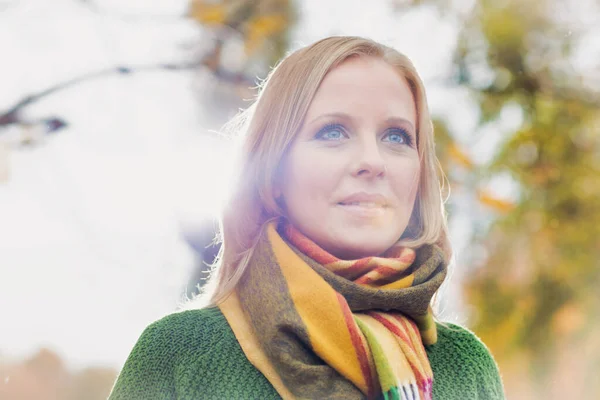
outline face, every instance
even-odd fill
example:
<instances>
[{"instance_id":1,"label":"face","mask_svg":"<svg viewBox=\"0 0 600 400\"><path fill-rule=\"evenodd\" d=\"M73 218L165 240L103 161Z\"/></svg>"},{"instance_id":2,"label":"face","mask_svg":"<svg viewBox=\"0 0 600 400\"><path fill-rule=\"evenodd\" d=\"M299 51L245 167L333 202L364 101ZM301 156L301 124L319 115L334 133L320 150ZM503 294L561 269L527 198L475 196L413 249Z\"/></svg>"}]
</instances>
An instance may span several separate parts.
<instances>
[{"instance_id":1,"label":"face","mask_svg":"<svg viewBox=\"0 0 600 400\"><path fill-rule=\"evenodd\" d=\"M342 259L353 259L368 256L380 255L395 244L405 230L411 216L419 182L420 165L416 142L416 111L414 99L406 80L392 67L385 62L375 58L359 57L349 59L329 72L322 82L307 113L304 123L283 163L278 187L288 218L299 230L325 250Z\"/></svg>"}]
</instances>

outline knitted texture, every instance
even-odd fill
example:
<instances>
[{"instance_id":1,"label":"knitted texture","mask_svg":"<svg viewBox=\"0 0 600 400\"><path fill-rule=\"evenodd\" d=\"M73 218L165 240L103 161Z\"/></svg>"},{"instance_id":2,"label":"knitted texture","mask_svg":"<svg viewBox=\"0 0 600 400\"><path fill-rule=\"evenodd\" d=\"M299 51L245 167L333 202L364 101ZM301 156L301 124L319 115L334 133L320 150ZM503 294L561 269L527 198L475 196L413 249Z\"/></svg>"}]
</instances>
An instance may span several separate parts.
<instances>
[{"instance_id":1,"label":"knitted texture","mask_svg":"<svg viewBox=\"0 0 600 400\"><path fill-rule=\"evenodd\" d=\"M437 331L429 305L431 298L443 281L446 271L442 250L428 244L416 250L396 246L380 257L368 257L355 260L341 260L328 253L288 223L271 222L262 233L249 262L258 268L249 268L235 288L241 307L234 310L227 306L228 299L220 306L246 356L286 400L297 398L341 398L353 400L380 398L381 394L392 400L400 400L399 393L408 393L407 399L431 400L433 374L423 344L435 344ZM246 318L250 325L244 330L236 330L236 322ZM257 352L263 353L258 357L269 362L264 368L253 358ZM408 315L418 318L416 324ZM286 387L280 391L279 382ZM408 296L411 301L400 301ZM346 299L352 299L353 308ZM250 336L244 332L256 332ZM321 274L328 276L327 282ZM256 348L251 345L260 342Z\"/></svg>"},{"instance_id":2,"label":"knitted texture","mask_svg":"<svg viewBox=\"0 0 600 400\"><path fill-rule=\"evenodd\" d=\"M248 362L224 316L218 308L185 311L169 315L149 325L142 334L130 354L113 388L109 400L218 399L279 399L278 394L262 374ZM503 387L495 361L485 346L474 334L463 328L450 324L446 327L438 324L438 342L425 348L434 373L433 398L443 400L460 399L464 400L475 399L489 400L504 399Z\"/></svg>"}]
</instances>

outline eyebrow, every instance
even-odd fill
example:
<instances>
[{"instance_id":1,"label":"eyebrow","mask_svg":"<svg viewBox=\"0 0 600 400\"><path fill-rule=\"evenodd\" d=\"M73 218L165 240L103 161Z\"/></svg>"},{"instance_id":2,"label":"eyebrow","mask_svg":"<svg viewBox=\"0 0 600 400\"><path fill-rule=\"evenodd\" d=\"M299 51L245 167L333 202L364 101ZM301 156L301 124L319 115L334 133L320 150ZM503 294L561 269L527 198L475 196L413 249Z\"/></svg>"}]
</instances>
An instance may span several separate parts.
<instances>
[{"instance_id":1,"label":"eyebrow","mask_svg":"<svg viewBox=\"0 0 600 400\"><path fill-rule=\"evenodd\" d=\"M352 118L351 116L345 113L337 112L329 113L320 115L311 120L308 124L312 124L321 119L335 117L344 120L351 120ZM390 117L385 120L386 123L404 124L409 126L413 132L415 132L415 128L412 123L408 120L404 118L398 117Z\"/></svg>"}]
</instances>

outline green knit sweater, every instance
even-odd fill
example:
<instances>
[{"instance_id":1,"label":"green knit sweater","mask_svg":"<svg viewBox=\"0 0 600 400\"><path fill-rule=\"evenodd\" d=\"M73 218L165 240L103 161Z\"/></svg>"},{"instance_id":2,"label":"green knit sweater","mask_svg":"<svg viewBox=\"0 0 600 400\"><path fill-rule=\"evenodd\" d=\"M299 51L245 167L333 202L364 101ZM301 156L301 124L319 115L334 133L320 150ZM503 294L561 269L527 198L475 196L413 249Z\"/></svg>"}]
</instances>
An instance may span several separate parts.
<instances>
[{"instance_id":1,"label":"green knit sweater","mask_svg":"<svg viewBox=\"0 0 600 400\"><path fill-rule=\"evenodd\" d=\"M275 390L262 374L247 360L224 316L218 308L186 311L169 315L149 325L142 334L126 361L108 400L201 399L276 399L280 398ZM496 363L483 343L471 332L455 325L444 326L438 325L438 342L426 349L434 374L433 396L435 400L504 399L503 388Z\"/></svg>"}]
</instances>

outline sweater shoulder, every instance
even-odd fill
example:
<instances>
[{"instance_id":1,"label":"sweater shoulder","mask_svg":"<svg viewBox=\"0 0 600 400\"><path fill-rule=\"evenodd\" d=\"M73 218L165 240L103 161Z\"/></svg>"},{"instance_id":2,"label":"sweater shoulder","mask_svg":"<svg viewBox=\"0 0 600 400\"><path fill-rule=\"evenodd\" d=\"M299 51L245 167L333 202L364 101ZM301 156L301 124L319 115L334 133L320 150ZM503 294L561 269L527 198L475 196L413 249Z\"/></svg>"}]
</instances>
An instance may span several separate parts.
<instances>
[{"instance_id":1,"label":"sweater shoulder","mask_svg":"<svg viewBox=\"0 0 600 400\"><path fill-rule=\"evenodd\" d=\"M493 360L491 352L479 337L473 332L467 328L462 326L450 323L437 323L438 337L438 342L442 343L446 346L454 348L457 352L456 354L461 357L472 360L474 362L481 362Z\"/></svg>"},{"instance_id":2,"label":"sweater shoulder","mask_svg":"<svg viewBox=\"0 0 600 400\"><path fill-rule=\"evenodd\" d=\"M188 346L193 346L197 350L197 344L201 342L204 349L210 349L212 344L230 336L230 330L226 321L223 315L218 308L206 308L180 311L169 314L151 323L142 334L140 339L147 337L153 340L157 345L166 344L174 351L186 351Z\"/></svg>"},{"instance_id":3,"label":"sweater shoulder","mask_svg":"<svg viewBox=\"0 0 600 400\"><path fill-rule=\"evenodd\" d=\"M219 308L212 308L181 311L166 316L150 325L149 329L165 333L161 336L168 339L166 345L171 347L173 366L170 371L173 377L176 398L187 399L209 398L220 399L239 399L254 398L267 399L278 398L276 391L263 375L247 359L225 317Z\"/></svg>"},{"instance_id":4,"label":"sweater shoulder","mask_svg":"<svg viewBox=\"0 0 600 400\"><path fill-rule=\"evenodd\" d=\"M433 374L441 381L445 381L449 384L460 381L463 390L468 387L474 398L487 399L504 399L504 391L499 369L491 352L477 335L465 327L449 323L437 323L438 339L436 344L427 347L427 352L433 368L437 369ZM443 398L451 398L449 395Z\"/></svg>"},{"instance_id":5,"label":"sweater shoulder","mask_svg":"<svg viewBox=\"0 0 600 400\"><path fill-rule=\"evenodd\" d=\"M199 398L201 388L209 388L208 379L215 370L214 363L220 364L232 351L222 351L232 348L237 344L224 318L218 309L203 309L177 312L165 316L151 323L145 328L128 357L114 385L109 400L133 399L158 400L181 398Z\"/></svg>"},{"instance_id":6,"label":"sweater shoulder","mask_svg":"<svg viewBox=\"0 0 600 400\"><path fill-rule=\"evenodd\" d=\"M174 312L166 315L148 325L147 329L159 331L174 331L184 333L191 331L198 331L209 334L218 332L226 322L224 316L218 308L212 307L213 308L196 309L192 309Z\"/></svg>"},{"instance_id":7,"label":"sweater shoulder","mask_svg":"<svg viewBox=\"0 0 600 400\"><path fill-rule=\"evenodd\" d=\"M137 368L149 365L160 365L162 370L170 370L179 362L191 354L203 357L208 355L227 333L224 318L218 309L198 309L171 313L151 323L143 330L131 352L124 366L124 370L133 367Z\"/></svg>"}]
</instances>

